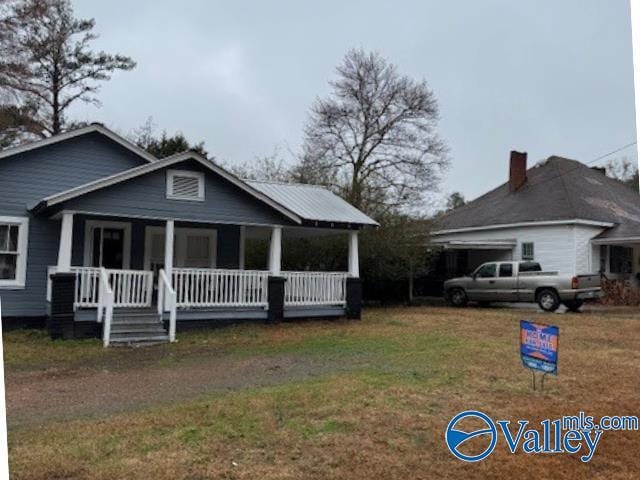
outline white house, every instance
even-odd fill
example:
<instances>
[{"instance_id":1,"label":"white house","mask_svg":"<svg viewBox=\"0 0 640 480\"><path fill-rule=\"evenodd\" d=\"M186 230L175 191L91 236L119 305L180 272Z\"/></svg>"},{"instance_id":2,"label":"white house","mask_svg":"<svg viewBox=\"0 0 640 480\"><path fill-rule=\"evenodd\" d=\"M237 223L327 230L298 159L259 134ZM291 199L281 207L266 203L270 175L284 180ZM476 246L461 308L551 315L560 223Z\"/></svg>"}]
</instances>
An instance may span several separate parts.
<instances>
[{"instance_id":1,"label":"white house","mask_svg":"<svg viewBox=\"0 0 640 480\"><path fill-rule=\"evenodd\" d=\"M500 260L533 260L539 262L544 269L577 274L601 272L609 278L628 279L633 286L639 287L640 257L640 196L637 191L605 175L603 169L589 167L577 161L553 156L527 170L527 153L511 152L508 182L438 219L432 237L432 243L443 247L446 258L446 267L448 275L455 275L472 270L485 261Z\"/></svg>"}]
</instances>

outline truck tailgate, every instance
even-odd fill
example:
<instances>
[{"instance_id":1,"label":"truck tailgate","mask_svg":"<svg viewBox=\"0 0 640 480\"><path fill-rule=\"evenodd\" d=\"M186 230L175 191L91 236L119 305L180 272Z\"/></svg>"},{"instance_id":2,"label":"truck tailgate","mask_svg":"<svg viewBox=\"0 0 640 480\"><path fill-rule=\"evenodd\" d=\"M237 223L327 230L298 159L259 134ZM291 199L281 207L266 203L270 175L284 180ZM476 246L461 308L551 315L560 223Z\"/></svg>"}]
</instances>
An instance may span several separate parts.
<instances>
[{"instance_id":1,"label":"truck tailgate","mask_svg":"<svg viewBox=\"0 0 640 480\"><path fill-rule=\"evenodd\" d=\"M578 289L583 290L581 289L600 288L601 284L600 274L587 274L585 275L577 275L578 281Z\"/></svg>"}]
</instances>

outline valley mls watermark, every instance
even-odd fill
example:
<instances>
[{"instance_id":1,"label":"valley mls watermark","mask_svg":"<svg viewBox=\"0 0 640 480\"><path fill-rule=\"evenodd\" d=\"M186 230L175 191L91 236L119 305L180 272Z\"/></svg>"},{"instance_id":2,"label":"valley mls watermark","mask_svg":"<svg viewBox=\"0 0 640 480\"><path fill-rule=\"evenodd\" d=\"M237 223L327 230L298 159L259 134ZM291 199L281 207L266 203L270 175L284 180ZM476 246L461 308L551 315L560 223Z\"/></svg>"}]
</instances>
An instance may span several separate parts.
<instances>
[{"instance_id":1,"label":"valley mls watermark","mask_svg":"<svg viewBox=\"0 0 640 480\"><path fill-rule=\"evenodd\" d=\"M599 421L581 411L577 416L563 416L563 418L542 420L537 428L533 428L528 420L519 420L513 424L510 420L494 420L483 412L468 410L458 414L451 419L445 431L445 440L448 448L455 457L466 462L475 462L483 460L491 454L497 446L499 438L503 437L509 451L514 454L520 451L526 454L579 454L581 462L588 462L593 458L604 431L639 430L638 416L602 416ZM474 428L465 428L466 421L473 422ZM467 442L474 438L478 438L476 442Z\"/></svg>"}]
</instances>

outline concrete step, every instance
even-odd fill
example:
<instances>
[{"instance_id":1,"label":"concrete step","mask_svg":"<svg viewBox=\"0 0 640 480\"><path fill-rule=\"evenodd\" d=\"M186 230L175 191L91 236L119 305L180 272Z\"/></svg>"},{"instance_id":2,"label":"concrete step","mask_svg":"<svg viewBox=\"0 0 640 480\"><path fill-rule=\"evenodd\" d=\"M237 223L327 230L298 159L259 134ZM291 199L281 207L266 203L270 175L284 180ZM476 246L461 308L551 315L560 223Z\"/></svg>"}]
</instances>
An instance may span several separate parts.
<instances>
[{"instance_id":1,"label":"concrete step","mask_svg":"<svg viewBox=\"0 0 640 480\"><path fill-rule=\"evenodd\" d=\"M130 344L142 344L149 343L168 342L170 337L166 334L162 335L158 334L154 335L139 335L141 334L123 335L125 334L114 335L112 333L110 341L111 343Z\"/></svg>"},{"instance_id":2,"label":"concrete step","mask_svg":"<svg viewBox=\"0 0 640 480\"><path fill-rule=\"evenodd\" d=\"M114 315L119 314L135 314L142 313L144 314L157 313L157 306L151 307L115 307L113 311Z\"/></svg>"},{"instance_id":3,"label":"concrete step","mask_svg":"<svg viewBox=\"0 0 640 480\"><path fill-rule=\"evenodd\" d=\"M160 316L157 314L151 314L149 315L136 315L138 316L127 315L113 316L111 321L119 321L140 322L144 322L150 320L155 320L156 322L160 321Z\"/></svg>"},{"instance_id":4,"label":"concrete step","mask_svg":"<svg viewBox=\"0 0 640 480\"><path fill-rule=\"evenodd\" d=\"M113 318L137 318L154 317L158 318L159 314L155 311L143 312L118 312L114 311Z\"/></svg>"},{"instance_id":5,"label":"concrete step","mask_svg":"<svg viewBox=\"0 0 640 480\"><path fill-rule=\"evenodd\" d=\"M118 324L112 325L111 331L111 335L126 334L134 333L147 334L166 334L166 331L162 324L156 322L155 324Z\"/></svg>"}]
</instances>

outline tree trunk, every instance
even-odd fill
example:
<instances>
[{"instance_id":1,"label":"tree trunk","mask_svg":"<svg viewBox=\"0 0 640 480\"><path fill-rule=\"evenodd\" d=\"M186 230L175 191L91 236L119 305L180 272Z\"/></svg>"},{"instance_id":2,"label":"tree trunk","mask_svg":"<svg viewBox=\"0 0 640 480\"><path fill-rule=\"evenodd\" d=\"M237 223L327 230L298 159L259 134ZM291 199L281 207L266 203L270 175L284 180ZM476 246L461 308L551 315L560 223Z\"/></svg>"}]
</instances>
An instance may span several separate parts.
<instances>
[{"instance_id":1,"label":"tree trunk","mask_svg":"<svg viewBox=\"0 0 640 480\"><path fill-rule=\"evenodd\" d=\"M60 134L61 130L61 118L59 98L60 92L60 87L59 70L57 64L54 67L52 82L52 120L51 131L52 135Z\"/></svg>"}]
</instances>

